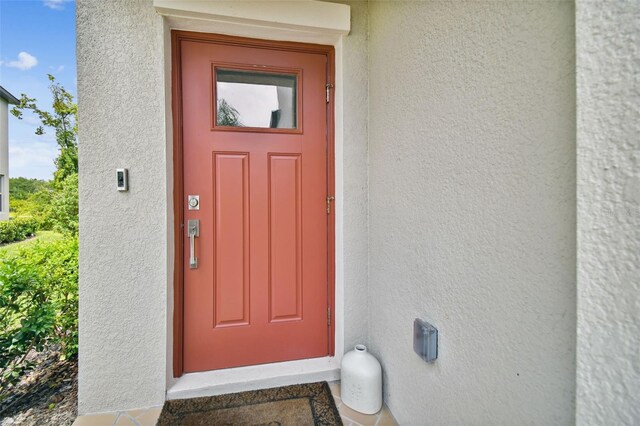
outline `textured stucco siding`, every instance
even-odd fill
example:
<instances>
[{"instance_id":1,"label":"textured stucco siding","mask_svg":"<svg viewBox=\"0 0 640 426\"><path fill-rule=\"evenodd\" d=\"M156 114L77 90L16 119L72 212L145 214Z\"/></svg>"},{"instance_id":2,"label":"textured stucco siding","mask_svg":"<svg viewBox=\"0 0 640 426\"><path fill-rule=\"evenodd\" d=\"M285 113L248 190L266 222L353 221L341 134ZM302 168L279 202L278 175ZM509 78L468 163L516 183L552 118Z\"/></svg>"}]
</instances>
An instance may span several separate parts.
<instances>
[{"instance_id":1,"label":"textured stucco siding","mask_svg":"<svg viewBox=\"0 0 640 426\"><path fill-rule=\"evenodd\" d=\"M150 1L112 0L82 0L77 2L77 23L80 183L80 317L79 414L163 404L165 393L167 250L166 152L162 20L154 11ZM124 193L116 191L115 169L119 167L129 168L130 190Z\"/></svg>"},{"instance_id":2,"label":"textured stucco siding","mask_svg":"<svg viewBox=\"0 0 640 426\"><path fill-rule=\"evenodd\" d=\"M578 0L576 8L577 68L578 240L578 274L577 423L585 425L626 424L640 424L640 1L588 1Z\"/></svg>"},{"instance_id":3,"label":"textured stucco siding","mask_svg":"<svg viewBox=\"0 0 640 426\"><path fill-rule=\"evenodd\" d=\"M0 175L5 176L2 180L2 188L0 188L0 192L2 195L2 205L0 209L0 220L5 220L9 218L9 172L8 149L8 113L9 107L7 103L4 99L0 99Z\"/></svg>"},{"instance_id":4,"label":"textured stucco siding","mask_svg":"<svg viewBox=\"0 0 640 426\"><path fill-rule=\"evenodd\" d=\"M401 424L573 424L635 424L640 420L640 317L640 88L640 3L633 1L578 1L576 16L571 1L487 2L345 2L352 7L352 32L342 40L343 144L338 148L343 196L342 215L345 350L362 341L383 361L386 401ZM80 286L80 414L162 404L171 360L171 294L166 291L171 278L171 156L167 149L167 101L163 23L148 0L77 1L80 146L81 281ZM417 316L433 323L440 331L440 357L434 365L424 363L412 352L412 322ZM131 190L125 194L115 191L115 168L129 167ZM576 102L578 110L577 131L578 194L576 207ZM576 297L577 301L577 378L576 373Z\"/></svg>"},{"instance_id":5,"label":"textured stucco siding","mask_svg":"<svg viewBox=\"0 0 640 426\"><path fill-rule=\"evenodd\" d=\"M350 350L358 343L366 343L368 311L367 295L368 265L368 78L367 68L368 54L368 4L362 1L344 2L351 6L351 32L343 40L343 141L341 158L343 171L343 224L344 252L343 258L344 272L344 342L345 350Z\"/></svg>"},{"instance_id":6,"label":"textured stucco siding","mask_svg":"<svg viewBox=\"0 0 640 426\"><path fill-rule=\"evenodd\" d=\"M400 424L571 424L574 420L576 295L575 228L575 62L574 7L571 2L467 2L370 2L369 85L369 192L370 208L369 337L371 348L383 363L385 399ZM433 364L424 363L412 350L412 322L417 316L429 321L439 329L439 359Z\"/></svg>"}]
</instances>

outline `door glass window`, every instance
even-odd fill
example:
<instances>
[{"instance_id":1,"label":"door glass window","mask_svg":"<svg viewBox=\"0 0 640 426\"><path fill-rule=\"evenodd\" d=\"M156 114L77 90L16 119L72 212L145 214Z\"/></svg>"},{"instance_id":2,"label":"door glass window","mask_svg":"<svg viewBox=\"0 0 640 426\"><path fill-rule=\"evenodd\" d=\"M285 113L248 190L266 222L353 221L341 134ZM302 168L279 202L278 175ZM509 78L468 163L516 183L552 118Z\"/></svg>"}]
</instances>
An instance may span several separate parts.
<instances>
[{"instance_id":1,"label":"door glass window","mask_svg":"<svg viewBox=\"0 0 640 426\"><path fill-rule=\"evenodd\" d=\"M216 69L216 126L263 128L297 129L297 76L293 74L279 74L263 72L222 69Z\"/></svg>"}]
</instances>

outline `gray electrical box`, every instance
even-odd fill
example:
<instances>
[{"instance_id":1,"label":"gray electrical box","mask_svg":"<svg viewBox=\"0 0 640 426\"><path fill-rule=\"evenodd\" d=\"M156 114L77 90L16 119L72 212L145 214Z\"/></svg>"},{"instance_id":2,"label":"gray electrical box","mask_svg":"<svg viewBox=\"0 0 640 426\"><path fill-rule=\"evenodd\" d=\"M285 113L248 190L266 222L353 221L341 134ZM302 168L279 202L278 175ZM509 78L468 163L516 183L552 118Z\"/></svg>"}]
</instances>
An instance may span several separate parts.
<instances>
[{"instance_id":1,"label":"gray electrical box","mask_svg":"<svg viewBox=\"0 0 640 426\"><path fill-rule=\"evenodd\" d=\"M436 328L427 322L420 319L414 319L414 337L413 342L414 350L421 358L427 362L433 362L437 359L438 353L438 332Z\"/></svg>"}]
</instances>

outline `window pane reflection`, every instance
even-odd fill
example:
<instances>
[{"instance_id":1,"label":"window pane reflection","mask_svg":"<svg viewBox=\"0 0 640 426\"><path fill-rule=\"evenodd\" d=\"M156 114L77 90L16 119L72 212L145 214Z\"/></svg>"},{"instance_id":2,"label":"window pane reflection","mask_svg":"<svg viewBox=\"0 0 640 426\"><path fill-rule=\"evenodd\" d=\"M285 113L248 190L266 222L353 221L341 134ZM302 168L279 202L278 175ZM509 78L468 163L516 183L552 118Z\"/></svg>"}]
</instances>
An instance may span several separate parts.
<instances>
[{"instance_id":1,"label":"window pane reflection","mask_svg":"<svg viewBox=\"0 0 640 426\"><path fill-rule=\"evenodd\" d=\"M254 72L245 71L218 69L216 73L217 115L217 126L246 127L295 129L297 126L297 107L296 102L297 76L293 75Z\"/></svg>"}]
</instances>

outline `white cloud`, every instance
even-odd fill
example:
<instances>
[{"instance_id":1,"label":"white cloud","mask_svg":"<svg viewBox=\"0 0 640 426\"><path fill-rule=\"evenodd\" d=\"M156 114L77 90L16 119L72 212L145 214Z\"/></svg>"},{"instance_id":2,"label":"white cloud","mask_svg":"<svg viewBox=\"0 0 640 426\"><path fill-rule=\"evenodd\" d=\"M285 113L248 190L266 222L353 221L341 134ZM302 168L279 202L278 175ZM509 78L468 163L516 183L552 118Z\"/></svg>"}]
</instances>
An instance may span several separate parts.
<instances>
[{"instance_id":1,"label":"white cloud","mask_svg":"<svg viewBox=\"0 0 640 426\"><path fill-rule=\"evenodd\" d=\"M18 56L18 60L14 61L9 61L6 66L20 69L21 70L27 70L32 68L36 66L38 62L37 58L32 55L28 53L23 51L24 52L19 52Z\"/></svg>"},{"instance_id":2,"label":"white cloud","mask_svg":"<svg viewBox=\"0 0 640 426\"><path fill-rule=\"evenodd\" d=\"M45 6L55 10L63 10L64 8L64 3L70 0L44 0L43 2Z\"/></svg>"},{"instance_id":3,"label":"white cloud","mask_svg":"<svg viewBox=\"0 0 640 426\"><path fill-rule=\"evenodd\" d=\"M47 140L23 140L19 142L12 139L9 142L9 175L14 178L19 176L50 180L55 169L54 160L58 153L55 141Z\"/></svg>"},{"instance_id":4,"label":"white cloud","mask_svg":"<svg viewBox=\"0 0 640 426\"><path fill-rule=\"evenodd\" d=\"M64 71L65 67L64 65L63 65L56 66L49 66L49 69L54 71L58 73L62 73L60 72Z\"/></svg>"}]
</instances>

